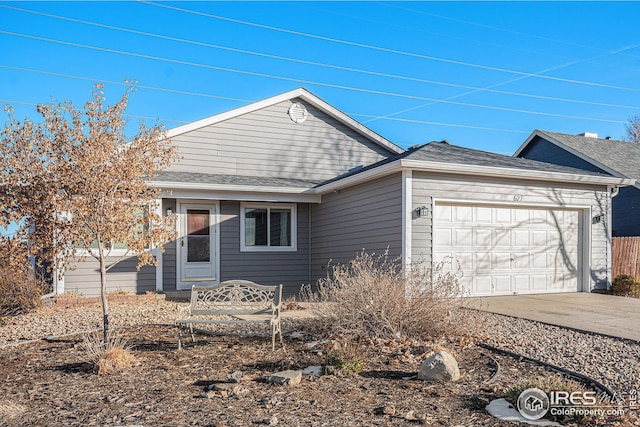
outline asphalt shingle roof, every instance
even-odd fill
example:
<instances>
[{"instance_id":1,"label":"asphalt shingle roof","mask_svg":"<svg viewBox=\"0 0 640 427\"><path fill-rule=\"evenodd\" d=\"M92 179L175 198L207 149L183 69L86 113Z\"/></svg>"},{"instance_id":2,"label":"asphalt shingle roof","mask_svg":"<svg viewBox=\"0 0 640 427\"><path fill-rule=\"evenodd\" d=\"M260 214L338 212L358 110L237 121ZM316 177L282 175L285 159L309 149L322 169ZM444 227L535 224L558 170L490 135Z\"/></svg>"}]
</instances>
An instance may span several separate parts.
<instances>
[{"instance_id":1,"label":"asphalt shingle roof","mask_svg":"<svg viewBox=\"0 0 640 427\"><path fill-rule=\"evenodd\" d=\"M195 173L189 172L163 171L157 174L153 181L158 183L167 182L172 182L202 184L236 185L249 186L274 187L311 188L317 185L320 181L314 181L298 179L262 177L231 175Z\"/></svg>"},{"instance_id":2,"label":"asphalt shingle roof","mask_svg":"<svg viewBox=\"0 0 640 427\"><path fill-rule=\"evenodd\" d=\"M407 154L406 159L429 161L456 164L464 164L485 166L508 169L520 169L525 170L587 175L606 176L604 174L533 160L508 156L484 151L466 148L453 145L446 142L431 142Z\"/></svg>"},{"instance_id":3,"label":"asphalt shingle roof","mask_svg":"<svg viewBox=\"0 0 640 427\"><path fill-rule=\"evenodd\" d=\"M557 141L612 170L616 171L627 178L640 179L640 144L608 139L595 138L538 130L538 133L548 136Z\"/></svg>"}]
</instances>

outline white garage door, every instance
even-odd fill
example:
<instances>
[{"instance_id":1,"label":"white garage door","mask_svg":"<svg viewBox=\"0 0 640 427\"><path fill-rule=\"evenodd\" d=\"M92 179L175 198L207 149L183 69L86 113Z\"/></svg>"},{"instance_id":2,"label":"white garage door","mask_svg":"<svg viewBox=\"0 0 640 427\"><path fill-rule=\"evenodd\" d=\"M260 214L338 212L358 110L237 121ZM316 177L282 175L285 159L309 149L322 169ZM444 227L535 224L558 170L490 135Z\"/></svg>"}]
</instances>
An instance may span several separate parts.
<instances>
[{"instance_id":1,"label":"white garage door","mask_svg":"<svg viewBox=\"0 0 640 427\"><path fill-rule=\"evenodd\" d=\"M578 255L579 211L448 204L436 204L434 211L434 261L438 262L450 256L459 263L464 275L462 282L468 293L474 296L563 292L578 291L579 275Z\"/></svg>"}]
</instances>

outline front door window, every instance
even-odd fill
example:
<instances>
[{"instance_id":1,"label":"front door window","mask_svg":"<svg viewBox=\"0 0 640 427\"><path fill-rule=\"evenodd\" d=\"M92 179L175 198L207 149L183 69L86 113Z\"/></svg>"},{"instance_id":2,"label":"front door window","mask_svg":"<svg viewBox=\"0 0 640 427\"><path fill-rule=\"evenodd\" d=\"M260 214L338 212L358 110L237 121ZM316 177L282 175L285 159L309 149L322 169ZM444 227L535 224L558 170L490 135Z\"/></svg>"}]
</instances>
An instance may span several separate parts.
<instances>
[{"instance_id":1,"label":"front door window","mask_svg":"<svg viewBox=\"0 0 640 427\"><path fill-rule=\"evenodd\" d=\"M210 214L209 210L197 210L187 209L187 262L210 262Z\"/></svg>"}]
</instances>

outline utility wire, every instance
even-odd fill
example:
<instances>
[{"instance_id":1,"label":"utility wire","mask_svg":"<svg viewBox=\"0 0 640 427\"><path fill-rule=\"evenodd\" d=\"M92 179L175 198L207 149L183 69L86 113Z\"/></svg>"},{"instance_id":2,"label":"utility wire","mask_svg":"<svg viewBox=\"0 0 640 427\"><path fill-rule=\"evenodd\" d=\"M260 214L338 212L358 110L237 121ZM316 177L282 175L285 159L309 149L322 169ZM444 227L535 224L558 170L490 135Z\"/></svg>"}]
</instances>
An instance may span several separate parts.
<instances>
[{"instance_id":1,"label":"utility wire","mask_svg":"<svg viewBox=\"0 0 640 427\"><path fill-rule=\"evenodd\" d=\"M191 10L165 4L157 3L145 0L137 0L141 3L149 5L192 14L254 27L326 41L378 51L434 61L475 68L530 77L583 85L636 92L640 92L640 89L619 86L573 79L563 78L554 76L542 75L504 68L467 62L404 51L345 40L287 29L231 18Z\"/></svg>"},{"instance_id":2,"label":"utility wire","mask_svg":"<svg viewBox=\"0 0 640 427\"><path fill-rule=\"evenodd\" d=\"M18 71L34 73L81 80L109 84L124 86L129 86L130 84L126 82L79 76L42 70L38 70L1 64L0 63L0 68L10 69ZM188 91L144 85L134 84L135 88L186 95L202 97L248 103L255 102L255 100L251 100L224 96L207 94L196 92Z\"/></svg>"},{"instance_id":3,"label":"utility wire","mask_svg":"<svg viewBox=\"0 0 640 427\"><path fill-rule=\"evenodd\" d=\"M579 100L500 90L494 88L517 80L512 80L496 85L485 87L479 87L431 80L361 69L294 58L235 48L169 36L99 23L36 11L0 4L0 7L22 12L103 28L139 35L210 48L263 57L273 59L321 67L382 77L464 89L471 91L446 99L454 99L471 93L486 92L537 99L580 104L629 109L636 111L640 110L640 106L631 106ZM536 76L544 72L568 66L583 61L578 61L535 73Z\"/></svg>"},{"instance_id":4,"label":"utility wire","mask_svg":"<svg viewBox=\"0 0 640 427\"><path fill-rule=\"evenodd\" d=\"M141 58L178 64L241 74L260 77L333 88L380 95L425 101L435 101L448 104L495 110L538 115L615 123L627 123L623 121L577 116L543 112L502 107L443 100L427 97L389 92L363 88L359 88L315 81L268 74L192 62L137 53L70 42L13 32L0 30L0 34L4 34L19 37L71 46Z\"/></svg>"}]
</instances>

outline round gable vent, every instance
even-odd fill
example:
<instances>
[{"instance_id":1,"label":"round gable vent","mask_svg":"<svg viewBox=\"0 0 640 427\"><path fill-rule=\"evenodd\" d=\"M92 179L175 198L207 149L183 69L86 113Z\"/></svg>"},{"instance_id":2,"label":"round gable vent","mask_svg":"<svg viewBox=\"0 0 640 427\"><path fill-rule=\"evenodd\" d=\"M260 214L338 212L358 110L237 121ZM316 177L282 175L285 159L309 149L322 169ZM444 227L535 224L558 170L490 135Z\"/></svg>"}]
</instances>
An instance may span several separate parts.
<instances>
[{"instance_id":1,"label":"round gable vent","mask_svg":"<svg viewBox=\"0 0 640 427\"><path fill-rule=\"evenodd\" d=\"M299 102L294 102L288 110L288 114L293 122L297 123L301 123L305 121L308 116L308 112L306 108L303 104Z\"/></svg>"}]
</instances>

